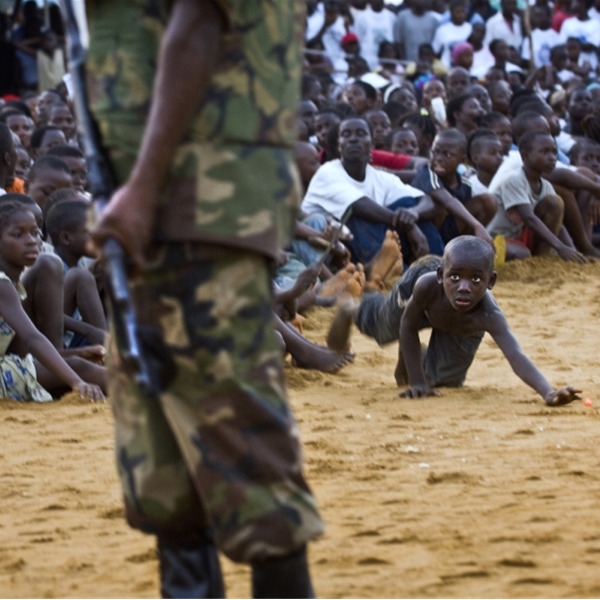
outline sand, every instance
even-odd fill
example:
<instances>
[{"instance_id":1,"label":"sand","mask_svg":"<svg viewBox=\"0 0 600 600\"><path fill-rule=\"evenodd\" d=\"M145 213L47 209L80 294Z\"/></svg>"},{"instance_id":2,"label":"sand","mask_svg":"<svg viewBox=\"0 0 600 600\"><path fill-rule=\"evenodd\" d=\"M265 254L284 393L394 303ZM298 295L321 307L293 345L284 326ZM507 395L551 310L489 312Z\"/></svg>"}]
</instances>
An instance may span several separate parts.
<instances>
[{"instance_id":1,"label":"sand","mask_svg":"<svg viewBox=\"0 0 600 600\"><path fill-rule=\"evenodd\" d=\"M328 527L326 535L309 549L317 595L330 598L454 597L600 597L600 512L597 507L600 467L597 445L600 410L599 328L600 264L572 266L553 259L535 259L502 267L495 294L523 348L556 387L574 383L595 403L591 408L580 402L552 410L513 374L493 342L486 336L463 389L443 389L443 397L420 400L400 399L393 380L396 346L381 347L356 333L352 336L356 362L334 376L287 367L291 400L301 428L308 476ZM2 432L0 448L0 593L1 597L142 598L158 596L157 562L152 538L129 529L124 522L113 458L112 417L109 405L91 405L71 396L51 405L22 405L6 400L0 401ZM223 561L229 598L249 596L247 568ZM305 335L322 344L333 309L318 309L307 315Z\"/></svg>"}]
</instances>

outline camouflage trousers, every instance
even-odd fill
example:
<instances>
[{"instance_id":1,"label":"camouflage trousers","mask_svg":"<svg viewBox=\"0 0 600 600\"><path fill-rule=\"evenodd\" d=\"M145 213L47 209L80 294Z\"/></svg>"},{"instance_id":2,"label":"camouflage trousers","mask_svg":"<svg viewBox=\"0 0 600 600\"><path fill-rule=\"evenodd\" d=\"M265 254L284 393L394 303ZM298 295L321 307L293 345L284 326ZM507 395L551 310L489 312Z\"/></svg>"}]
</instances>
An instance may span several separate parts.
<instances>
[{"instance_id":1,"label":"camouflage trousers","mask_svg":"<svg viewBox=\"0 0 600 600\"><path fill-rule=\"evenodd\" d=\"M211 532L220 550L232 560L247 563L289 554L322 533L323 527L314 499L302 475L302 460L297 427L286 398L281 351L275 338L271 304L271 280L266 258L243 250L222 250L217 258L199 259L193 245L173 244L161 247L145 275L131 284L140 324L157 328L162 352L173 362L169 380L159 398L144 397L123 369L113 343L109 359L110 395L115 418L117 464L123 490L127 519L130 525L146 532L174 538Z\"/></svg>"}]
</instances>

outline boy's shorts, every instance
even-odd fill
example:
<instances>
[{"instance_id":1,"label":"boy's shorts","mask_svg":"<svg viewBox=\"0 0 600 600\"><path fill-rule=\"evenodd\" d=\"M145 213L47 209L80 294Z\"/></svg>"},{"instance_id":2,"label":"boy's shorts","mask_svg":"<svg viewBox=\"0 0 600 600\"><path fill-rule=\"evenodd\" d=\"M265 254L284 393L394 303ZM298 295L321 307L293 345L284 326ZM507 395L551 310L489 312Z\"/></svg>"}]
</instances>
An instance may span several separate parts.
<instances>
[{"instance_id":1,"label":"boy's shorts","mask_svg":"<svg viewBox=\"0 0 600 600\"><path fill-rule=\"evenodd\" d=\"M302 459L296 423L287 402L281 350L276 340L272 309L270 271L266 257L243 250L220 250L217 257L201 259L189 258L195 247L189 244L162 245L148 272L131 286L144 341L156 361L150 366L155 373L162 369L165 388L158 398L142 395L131 378L121 370L115 348L111 348L109 364L110 395L115 415L117 461L129 524L148 533L175 538L211 532L220 550L235 562L253 562L291 553L322 533L323 527L314 499L302 475Z\"/></svg>"},{"instance_id":2,"label":"boy's shorts","mask_svg":"<svg viewBox=\"0 0 600 600\"><path fill-rule=\"evenodd\" d=\"M523 225L522 233L516 238L506 238L506 241L512 243L520 245L528 248L532 253L534 249L534 240L533 231L527 225Z\"/></svg>"}]
</instances>

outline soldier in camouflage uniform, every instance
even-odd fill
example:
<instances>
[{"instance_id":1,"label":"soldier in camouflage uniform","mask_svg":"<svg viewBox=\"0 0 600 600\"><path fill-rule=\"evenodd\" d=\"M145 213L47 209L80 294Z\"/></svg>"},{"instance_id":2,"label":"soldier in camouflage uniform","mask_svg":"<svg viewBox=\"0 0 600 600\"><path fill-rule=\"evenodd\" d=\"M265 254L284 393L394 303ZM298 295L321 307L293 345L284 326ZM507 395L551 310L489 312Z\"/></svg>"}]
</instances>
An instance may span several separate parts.
<instances>
[{"instance_id":1,"label":"soldier in camouflage uniform","mask_svg":"<svg viewBox=\"0 0 600 600\"><path fill-rule=\"evenodd\" d=\"M142 395L120 365L116 350L110 353L110 393L115 415L117 459L129 524L158 537L162 595L169 597L217 597L224 594L216 547L233 560L251 564L254 597L309 597L312 592L306 557L306 543L321 534L323 527L312 495L304 479L296 424L287 402L280 349L276 341L272 316L270 265L276 251L287 243L298 203L299 184L291 156L299 88L304 3L275 0L87 0L91 40L87 66L91 103L120 186L98 223L94 235L99 245L110 235L119 240L137 267L131 283L139 321L151 334L153 350L160 358L163 391L157 400Z\"/></svg>"}]
</instances>

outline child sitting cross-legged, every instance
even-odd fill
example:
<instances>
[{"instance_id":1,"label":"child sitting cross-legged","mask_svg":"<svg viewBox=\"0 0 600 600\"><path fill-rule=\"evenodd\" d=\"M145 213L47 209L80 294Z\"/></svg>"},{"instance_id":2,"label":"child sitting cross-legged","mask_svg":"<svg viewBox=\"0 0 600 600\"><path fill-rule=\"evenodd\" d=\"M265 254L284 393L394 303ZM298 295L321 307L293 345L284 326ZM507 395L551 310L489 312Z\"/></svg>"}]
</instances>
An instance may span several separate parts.
<instances>
[{"instance_id":1,"label":"child sitting cross-legged","mask_svg":"<svg viewBox=\"0 0 600 600\"><path fill-rule=\"evenodd\" d=\"M556 194L551 184L543 176L552 172L556 164L557 158L556 142L550 133L542 131L529 131L519 139L519 151L523 161L523 165L517 165L496 183L492 184L491 190L498 200L498 211L488 226L488 230L492 236L501 235L506 238L506 259L522 259L533 255L554 252L564 259L581 263L587 262L586 257L576 249L563 224L564 206L562 199Z\"/></svg>"}]
</instances>

